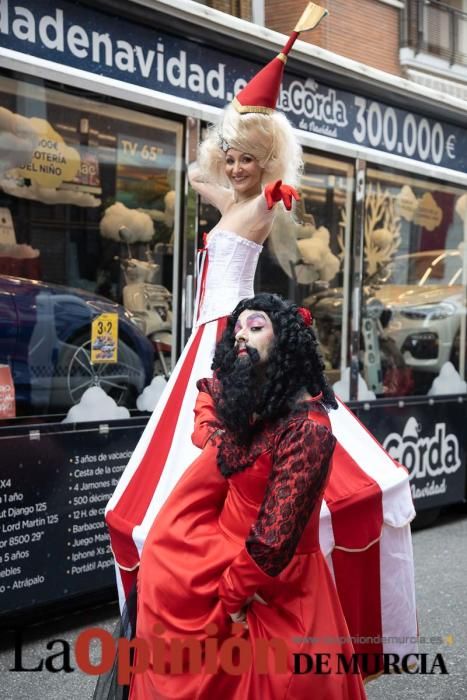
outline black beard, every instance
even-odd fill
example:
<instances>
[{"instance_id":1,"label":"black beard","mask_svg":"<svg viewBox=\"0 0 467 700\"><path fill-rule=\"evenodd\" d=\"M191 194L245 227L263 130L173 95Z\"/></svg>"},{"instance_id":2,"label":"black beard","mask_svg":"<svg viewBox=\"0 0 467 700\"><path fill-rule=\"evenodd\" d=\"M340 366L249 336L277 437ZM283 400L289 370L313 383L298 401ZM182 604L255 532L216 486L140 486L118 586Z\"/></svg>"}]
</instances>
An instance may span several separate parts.
<instances>
[{"instance_id":1,"label":"black beard","mask_svg":"<svg viewBox=\"0 0 467 700\"><path fill-rule=\"evenodd\" d=\"M216 411L226 429L234 435L237 442L242 443L248 443L252 434L252 419L257 407L259 386L261 382L259 368L260 357L258 352L254 349L246 347L246 353L236 357L229 371L223 377L220 383L221 388L216 403Z\"/></svg>"}]
</instances>

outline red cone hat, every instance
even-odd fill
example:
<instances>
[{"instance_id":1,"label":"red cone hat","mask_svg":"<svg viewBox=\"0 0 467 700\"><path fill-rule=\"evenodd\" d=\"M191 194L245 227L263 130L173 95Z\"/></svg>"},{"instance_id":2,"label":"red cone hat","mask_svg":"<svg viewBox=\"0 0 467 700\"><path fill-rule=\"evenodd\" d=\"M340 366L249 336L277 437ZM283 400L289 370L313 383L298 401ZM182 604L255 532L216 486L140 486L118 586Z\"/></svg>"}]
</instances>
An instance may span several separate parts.
<instances>
[{"instance_id":1,"label":"red cone hat","mask_svg":"<svg viewBox=\"0 0 467 700\"><path fill-rule=\"evenodd\" d=\"M274 111L279 96L283 73L288 54L300 33L315 28L324 17L328 14L327 10L311 2L307 6L289 39L281 52L252 78L249 82L235 97L232 103L239 113L257 112L266 114Z\"/></svg>"}]
</instances>

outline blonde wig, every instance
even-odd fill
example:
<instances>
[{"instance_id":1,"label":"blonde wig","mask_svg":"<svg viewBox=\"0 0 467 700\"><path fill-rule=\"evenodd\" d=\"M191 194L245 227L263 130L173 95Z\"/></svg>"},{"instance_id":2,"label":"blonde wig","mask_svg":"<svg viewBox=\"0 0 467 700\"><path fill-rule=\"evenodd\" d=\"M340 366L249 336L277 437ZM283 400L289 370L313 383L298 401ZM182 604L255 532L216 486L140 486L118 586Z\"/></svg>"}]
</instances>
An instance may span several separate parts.
<instances>
[{"instance_id":1,"label":"blonde wig","mask_svg":"<svg viewBox=\"0 0 467 700\"><path fill-rule=\"evenodd\" d=\"M275 111L271 114L253 113L241 114L230 104L223 112L219 125L214 125L208 128L206 136L201 143L198 156L198 163L203 177L206 181L228 186L229 182L225 175L225 158L227 150L231 148L254 156L264 171L262 180L263 184L281 179L286 183L294 186L298 185L303 167L301 147L298 142L292 126L284 115Z\"/></svg>"}]
</instances>

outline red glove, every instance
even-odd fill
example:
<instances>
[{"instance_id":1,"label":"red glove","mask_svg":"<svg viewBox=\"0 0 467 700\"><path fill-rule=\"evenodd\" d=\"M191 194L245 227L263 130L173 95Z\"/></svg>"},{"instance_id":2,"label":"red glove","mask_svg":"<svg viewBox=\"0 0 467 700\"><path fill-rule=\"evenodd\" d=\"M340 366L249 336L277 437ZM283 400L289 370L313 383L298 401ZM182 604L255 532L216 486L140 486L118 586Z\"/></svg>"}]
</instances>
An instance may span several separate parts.
<instances>
[{"instance_id":1,"label":"red glove","mask_svg":"<svg viewBox=\"0 0 467 700\"><path fill-rule=\"evenodd\" d=\"M265 187L264 194L269 211L273 207L276 202L283 201L286 209L290 212L292 205L292 198L297 201L301 198L299 194L291 185L282 184L282 180L278 180L274 183L268 183Z\"/></svg>"}]
</instances>

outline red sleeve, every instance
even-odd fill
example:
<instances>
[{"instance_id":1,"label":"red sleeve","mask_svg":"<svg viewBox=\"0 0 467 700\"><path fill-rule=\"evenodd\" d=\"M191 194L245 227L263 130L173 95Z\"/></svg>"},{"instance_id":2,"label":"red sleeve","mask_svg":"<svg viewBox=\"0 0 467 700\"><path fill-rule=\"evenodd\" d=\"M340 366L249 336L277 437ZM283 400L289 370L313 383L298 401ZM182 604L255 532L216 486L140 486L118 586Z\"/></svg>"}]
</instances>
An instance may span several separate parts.
<instances>
[{"instance_id":1,"label":"red sleeve","mask_svg":"<svg viewBox=\"0 0 467 700\"><path fill-rule=\"evenodd\" d=\"M195 417L194 418L195 427L191 437L193 444L202 450L211 436L221 427L215 411L215 407L213 395L214 391L214 387L213 380L207 379L198 380L197 386L199 391L194 410Z\"/></svg>"},{"instance_id":2,"label":"red sleeve","mask_svg":"<svg viewBox=\"0 0 467 700\"><path fill-rule=\"evenodd\" d=\"M253 595L260 586L279 574L290 562L312 512L324 489L336 440L329 429L307 418L289 424L276 441L271 473L257 518L251 529L244 548L224 573L219 586L219 593L228 612L235 612L242 608L248 598Z\"/></svg>"}]
</instances>

